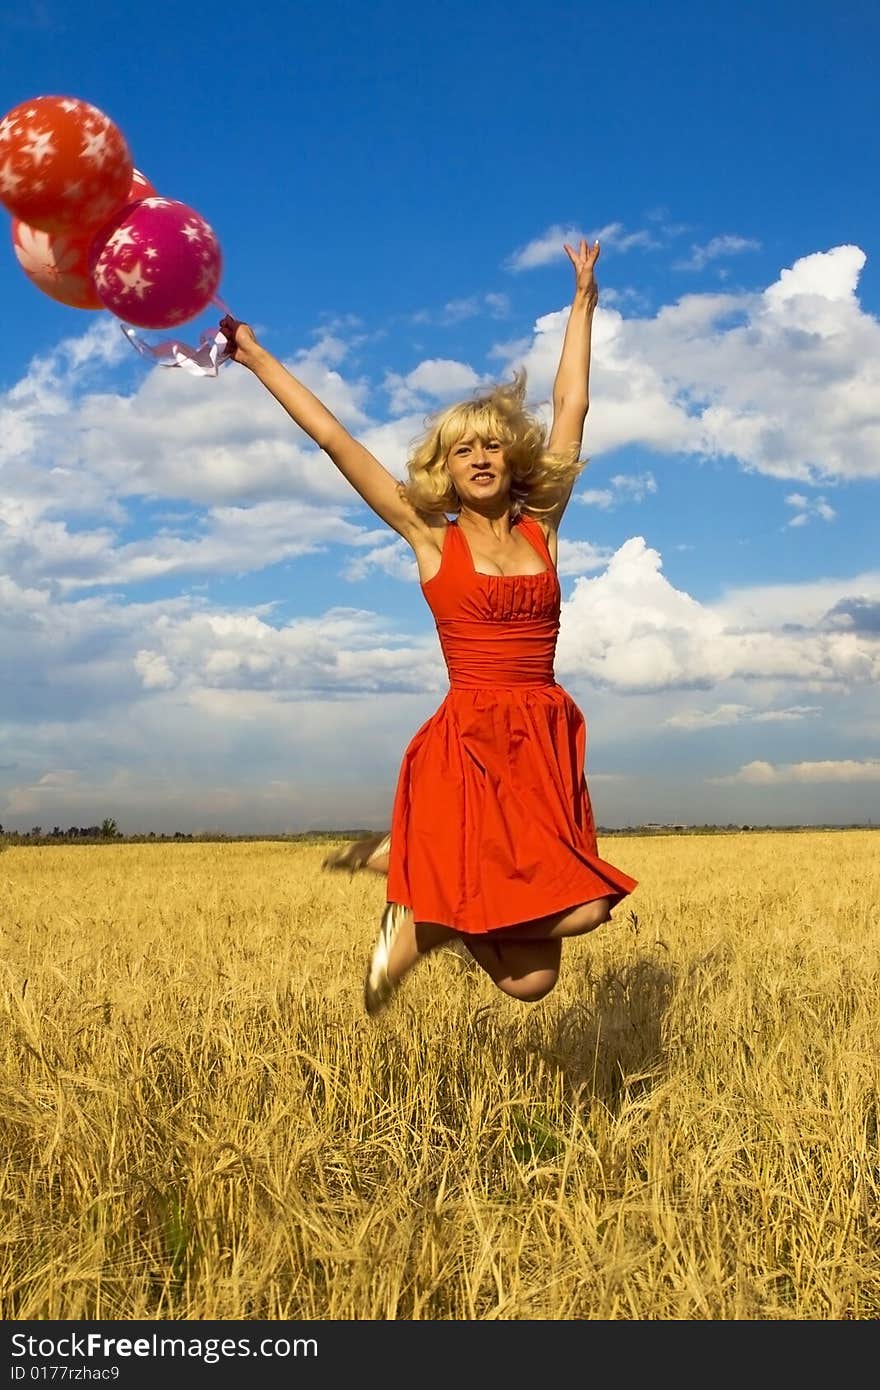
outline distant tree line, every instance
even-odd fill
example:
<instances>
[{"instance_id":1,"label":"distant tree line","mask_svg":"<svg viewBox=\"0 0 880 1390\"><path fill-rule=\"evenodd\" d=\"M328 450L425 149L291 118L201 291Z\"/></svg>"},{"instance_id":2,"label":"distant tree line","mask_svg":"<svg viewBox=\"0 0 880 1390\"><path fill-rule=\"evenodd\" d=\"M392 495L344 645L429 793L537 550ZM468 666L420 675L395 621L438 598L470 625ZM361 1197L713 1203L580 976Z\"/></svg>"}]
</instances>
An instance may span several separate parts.
<instances>
[{"instance_id":1,"label":"distant tree line","mask_svg":"<svg viewBox=\"0 0 880 1390\"><path fill-rule=\"evenodd\" d=\"M0 836L9 843L23 842L70 841L87 839L104 841L124 838L115 819L108 817L99 824L88 826L71 826L66 829L56 825L49 831L37 824L28 831L5 830L0 824Z\"/></svg>"},{"instance_id":2,"label":"distant tree line","mask_svg":"<svg viewBox=\"0 0 880 1390\"><path fill-rule=\"evenodd\" d=\"M218 831L183 832L178 830L171 832L151 831L125 835L119 828L115 819L107 817L98 825L61 827L56 825L50 831L37 824L27 831L6 829L0 823L0 846L14 844L44 845L74 843L103 843L114 841L119 843L192 842L314 841L356 839L373 832L375 827L335 830L319 830L300 832L279 832L272 834L228 834Z\"/></svg>"},{"instance_id":3,"label":"distant tree line","mask_svg":"<svg viewBox=\"0 0 880 1390\"><path fill-rule=\"evenodd\" d=\"M375 832L378 827L253 834L236 834L214 831L158 833L153 831L124 835L113 817L107 817L99 824L63 828L55 825L50 832L37 824L28 831L6 830L0 823L0 847L17 844L42 845L80 843L133 843L190 842L319 842L327 840L355 840ZM648 824L619 827L597 827L598 836L717 835L746 832L771 833L867 829L875 828L872 821L844 823L772 825L744 824Z\"/></svg>"}]
</instances>

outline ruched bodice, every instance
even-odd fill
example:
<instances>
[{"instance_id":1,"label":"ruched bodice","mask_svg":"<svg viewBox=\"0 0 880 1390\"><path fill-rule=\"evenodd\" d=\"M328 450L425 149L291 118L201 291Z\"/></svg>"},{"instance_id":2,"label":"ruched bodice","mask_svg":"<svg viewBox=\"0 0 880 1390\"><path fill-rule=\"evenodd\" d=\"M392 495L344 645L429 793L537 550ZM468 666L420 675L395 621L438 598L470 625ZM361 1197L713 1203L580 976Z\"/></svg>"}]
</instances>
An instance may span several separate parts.
<instances>
[{"instance_id":1,"label":"ruched bodice","mask_svg":"<svg viewBox=\"0 0 880 1390\"><path fill-rule=\"evenodd\" d=\"M526 516L516 523L544 565L542 573L510 576L477 573L466 538L454 522L447 527L439 572L421 586L435 621L450 680L450 690L442 705L409 742L400 769L392 817L388 899L411 907L417 921L445 924L465 934L479 934L539 918L603 896L616 903L636 886L635 881L598 856L594 820L584 775L586 728L581 711L553 675L561 602L559 581L540 524Z\"/></svg>"},{"instance_id":2,"label":"ruched bodice","mask_svg":"<svg viewBox=\"0 0 880 1390\"><path fill-rule=\"evenodd\" d=\"M452 689L495 687L536 687L554 684L554 658L559 626L561 596L558 579L540 527L527 517L517 524L546 566L542 573L527 575L485 575L475 571L467 540L454 522L446 528L440 571L421 587L434 617Z\"/></svg>"}]
</instances>

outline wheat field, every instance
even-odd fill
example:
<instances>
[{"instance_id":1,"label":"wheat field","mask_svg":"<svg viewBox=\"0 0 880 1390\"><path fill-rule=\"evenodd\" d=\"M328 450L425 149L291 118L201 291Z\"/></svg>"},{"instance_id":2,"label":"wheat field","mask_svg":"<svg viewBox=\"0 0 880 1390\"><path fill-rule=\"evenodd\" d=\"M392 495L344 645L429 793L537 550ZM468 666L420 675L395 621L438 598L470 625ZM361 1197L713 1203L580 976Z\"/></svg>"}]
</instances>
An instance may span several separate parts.
<instances>
[{"instance_id":1,"label":"wheat field","mask_svg":"<svg viewBox=\"0 0 880 1390\"><path fill-rule=\"evenodd\" d=\"M538 1005L510 1001L460 952L442 949L411 975L387 1014L372 1022L362 1013L362 976L385 894L381 878L321 872L327 843L253 842L8 848L2 855L2 1024L0 1310L4 1319L720 1320L875 1319L880 1315L880 1154L878 1150L880 835L865 831L606 838L599 851L641 882L607 926L565 945L559 986Z\"/></svg>"}]
</instances>

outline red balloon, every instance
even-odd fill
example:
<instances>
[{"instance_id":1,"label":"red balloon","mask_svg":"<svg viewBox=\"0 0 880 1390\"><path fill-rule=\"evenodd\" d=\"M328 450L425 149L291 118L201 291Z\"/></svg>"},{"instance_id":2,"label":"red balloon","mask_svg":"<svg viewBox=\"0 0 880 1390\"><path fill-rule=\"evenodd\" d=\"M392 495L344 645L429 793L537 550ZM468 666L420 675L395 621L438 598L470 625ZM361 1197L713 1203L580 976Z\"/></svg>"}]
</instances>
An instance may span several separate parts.
<instances>
[{"instance_id":1,"label":"red balloon","mask_svg":"<svg viewBox=\"0 0 880 1390\"><path fill-rule=\"evenodd\" d=\"M70 307L91 310L103 310L104 306L92 282L89 254L95 233L89 233L84 237L78 234L62 232L50 233L37 229L14 217L12 224L12 238L16 256L26 275L36 287L51 298ZM126 205L143 198L157 194L155 188L139 170L133 169Z\"/></svg>"},{"instance_id":2,"label":"red balloon","mask_svg":"<svg viewBox=\"0 0 880 1390\"><path fill-rule=\"evenodd\" d=\"M158 196L156 189L142 172L135 168L132 172L131 186L125 204L149 197Z\"/></svg>"},{"instance_id":3,"label":"red balloon","mask_svg":"<svg viewBox=\"0 0 880 1390\"><path fill-rule=\"evenodd\" d=\"M14 217L39 230L83 235L101 226L127 199L133 170L131 154L120 130L101 110L80 99L46 95L21 104L9 111L0 123L0 201Z\"/></svg>"},{"instance_id":4,"label":"red balloon","mask_svg":"<svg viewBox=\"0 0 880 1390\"><path fill-rule=\"evenodd\" d=\"M143 328L162 329L175 327L197 316L213 298L220 279L223 255L213 230L201 216L185 204L161 197L149 197L133 204L116 214L94 239L90 255L95 288L105 307L126 323Z\"/></svg>"}]
</instances>

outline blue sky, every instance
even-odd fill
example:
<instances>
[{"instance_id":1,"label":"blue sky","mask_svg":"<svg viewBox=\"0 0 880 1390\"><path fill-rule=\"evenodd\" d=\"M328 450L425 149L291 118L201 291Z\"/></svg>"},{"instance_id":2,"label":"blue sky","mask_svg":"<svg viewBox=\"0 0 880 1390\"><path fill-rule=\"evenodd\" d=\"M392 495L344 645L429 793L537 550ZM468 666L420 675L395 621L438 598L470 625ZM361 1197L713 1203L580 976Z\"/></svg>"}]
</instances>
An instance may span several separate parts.
<instances>
[{"instance_id":1,"label":"blue sky","mask_svg":"<svg viewBox=\"0 0 880 1390\"><path fill-rule=\"evenodd\" d=\"M212 224L225 254L220 295L402 477L407 448L433 410L524 364L536 409L548 400L573 280L561 243L580 234L602 242L585 471L563 525L564 609L556 673L582 706L589 725L588 778L600 824L876 821L880 802L880 562L877 555L880 407L877 7L871 4L650 5L400 4L190 8L160 3L142 11L46 1L0 21L0 107L50 93L84 97L122 127L136 164L162 193L190 204ZM61 307L30 285L8 245L2 276L7 330L0 341L0 673L0 824L21 829L116 819L125 832L222 830L240 834L385 824L404 745L446 689L435 634L405 550L243 369L227 365L214 380L152 366L131 350L112 315ZM218 317L213 312L180 331L191 342Z\"/></svg>"}]
</instances>

